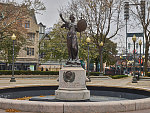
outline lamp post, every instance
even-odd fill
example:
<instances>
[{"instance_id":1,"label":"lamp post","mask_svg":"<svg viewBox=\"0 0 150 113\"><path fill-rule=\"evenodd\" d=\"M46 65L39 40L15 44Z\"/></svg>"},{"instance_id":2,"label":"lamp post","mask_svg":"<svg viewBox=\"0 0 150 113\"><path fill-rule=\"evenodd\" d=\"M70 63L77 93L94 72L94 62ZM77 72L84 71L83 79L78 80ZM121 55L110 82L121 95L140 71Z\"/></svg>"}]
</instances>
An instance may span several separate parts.
<instances>
[{"instance_id":1,"label":"lamp post","mask_svg":"<svg viewBox=\"0 0 150 113\"><path fill-rule=\"evenodd\" d=\"M145 56L144 55L142 56L143 62L143 77L144 75L144 68Z\"/></svg>"},{"instance_id":2,"label":"lamp post","mask_svg":"<svg viewBox=\"0 0 150 113\"><path fill-rule=\"evenodd\" d=\"M132 83L137 83L137 80L135 74L135 48L136 36L134 34L132 38L134 45L134 75L132 81Z\"/></svg>"},{"instance_id":3,"label":"lamp post","mask_svg":"<svg viewBox=\"0 0 150 113\"><path fill-rule=\"evenodd\" d=\"M140 47L140 76L141 74L141 49L142 41L140 39L139 43ZM138 76L138 78L139 78L139 77Z\"/></svg>"},{"instance_id":4,"label":"lamp post","mask_svg":"<svg viewBox=\"0 0 150 113\"><path fill-rule=\"evenodd\" d=\"M121 72L122 64L122 56L120 56L120 62L121 60L120 69L120 74L121 76Z\"/></svg>"},{"instance_id":5,"label":"lamp post","mask_svg":"<svg viewBox=\"0 0 150 113\"><path fill-rule=\"evenodd\" d=\"M89 44L91 40L89 37L86 39L86 41L88 45L88 75L89 83L91 80L90 81L89 71Z\"/></svg>"},{"instance_id":6,"label":"lamp post","mask_svg":"<svg viewBox=\"0 0 150 113\"><path fill-rule=\"evenodd\" d=\"M99 44L101 48L101 52L100 55L101 53L100 57L101 61L100 59L100 75L104 76L103 75L103 59L102 55L103 49L103 43L102 40L100 44Z\"/></svg>"},{"instance_id":7,"label":"lamp post","mask_svg":"<svg viewBox=\"0 0 150 113\"><path fill-rule=\"evenodd\" d=\"M14 43L16 39L16 37L14 33L11 37L11 38L13 41L13 51L12 64L12 76L10 82L16 82L14 75Z\"/></svg>"}]
</instances>

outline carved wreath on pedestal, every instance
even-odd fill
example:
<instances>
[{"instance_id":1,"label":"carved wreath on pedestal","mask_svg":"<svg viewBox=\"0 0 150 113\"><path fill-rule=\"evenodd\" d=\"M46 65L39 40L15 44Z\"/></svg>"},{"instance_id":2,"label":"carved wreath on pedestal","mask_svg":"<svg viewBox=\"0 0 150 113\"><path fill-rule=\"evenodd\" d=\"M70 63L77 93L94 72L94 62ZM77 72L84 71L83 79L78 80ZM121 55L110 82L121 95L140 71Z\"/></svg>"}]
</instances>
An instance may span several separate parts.
<instances>
[{"instance_id":1,"label":"carved wreath on pedestal","mask_svg":"<svg viewBox=\"0 0 150 113\"><path fill-rule=\"evenodd\" d=\"M70 71L65 72L63 74L63 78L65 82L73 82L75 79L75 73Z\"/></svg>"}]
</instances>

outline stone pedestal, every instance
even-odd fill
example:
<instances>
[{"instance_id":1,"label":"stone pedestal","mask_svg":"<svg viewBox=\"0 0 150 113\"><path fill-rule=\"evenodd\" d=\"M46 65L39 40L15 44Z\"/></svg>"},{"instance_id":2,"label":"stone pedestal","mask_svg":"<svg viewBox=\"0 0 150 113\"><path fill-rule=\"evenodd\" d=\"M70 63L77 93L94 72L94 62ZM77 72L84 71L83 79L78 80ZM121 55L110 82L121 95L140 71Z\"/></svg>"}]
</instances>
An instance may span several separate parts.
<instances>
[{"instance_id":1,"label":"stone pedestal","mask_svg":"<svg viewBox=\"0 0 150 113\"><path fill-rule=\"evenodd\" d=\"M91 91L87 90L86 85L86 71L81 67L64 67L60 70L59 75L59 88L55 91L55 95L56 99L63 100L86 100L90 99L90 92Z\"/></svg>"}]
</instances>

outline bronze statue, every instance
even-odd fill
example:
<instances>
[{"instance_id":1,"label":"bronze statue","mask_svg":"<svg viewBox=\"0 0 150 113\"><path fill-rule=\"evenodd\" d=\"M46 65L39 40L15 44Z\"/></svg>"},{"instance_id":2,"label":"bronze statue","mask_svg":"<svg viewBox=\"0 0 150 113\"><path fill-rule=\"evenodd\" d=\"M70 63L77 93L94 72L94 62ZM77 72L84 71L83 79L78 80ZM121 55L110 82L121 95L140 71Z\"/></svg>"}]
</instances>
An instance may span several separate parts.
<instances>
[{"instance_id":1,"label":"bronze statue","mask_svg":"<svg viewBox=\"0 0 150 113\"><path fill-rule=\"evenodd\" d=\"M79 20L76 26L74 23L75 22L75 18L73 14L70 15L70 21L72 22L69 22L65 21L63 17L62 18L62 14L60 14L60 17L64 23L61 27L61 28L66 27L64 28L69 29L68 33L67 34L67 45L69 58L66 64L69 65L79 65L81 64L78 58L78 44L77 39L76 32L81 32L85 30L87 26L87 24L85 20L83 19Z\"/></svg>"},{"instance_id":2,"label":"bronze statue","mask_svg":"<svg viewBox=\"0 0 150 113\"><path fill-rule=\"evenodd\" d=\"M77 27L75 24L74 26L75 18L73 15L70 15L70 21L72 22L69 22L65 21L63 17L62 18L62 14L60 14L60 17L64 23L61 27L61 28L66 27L64 28L69 29L68 33L67 34L67 45L69 58L66 64L69 65L80 65L80 62L78 58L78 45L76 33L78 30L77 31Z\"/></svg>"}]
</instances>

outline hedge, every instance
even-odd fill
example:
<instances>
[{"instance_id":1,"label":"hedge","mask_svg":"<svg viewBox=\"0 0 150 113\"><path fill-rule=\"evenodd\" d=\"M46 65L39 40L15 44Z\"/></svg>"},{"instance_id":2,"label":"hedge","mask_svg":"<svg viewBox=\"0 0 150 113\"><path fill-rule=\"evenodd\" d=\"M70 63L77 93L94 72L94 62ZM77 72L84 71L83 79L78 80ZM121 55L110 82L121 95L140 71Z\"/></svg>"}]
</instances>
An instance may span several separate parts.
<instances>
[{"instance_id":1,"label":"hedge","mask_svg":"<svg viewBox=\"0 0 150 113\"><path fill-rule=\"evenodd\" d=\"M14 73L16 75L59 75L59 71L31 71L19 70L15 70ZM11 75L12 74L12 70L0 70L0 75ZM100 72L90 72L90 76L99 76L100 74ZM118 79L118 76L119 76L119 78L122 78L122 76L124 77L125 76L126 78L126 75L114 75L115 76L111 76L114 77L114 80L116 76L117 76ZM85 74L88 75L88 73ZM150 73L149 74L150 76Z\"/></svg>"},{"instance_id":2,"label":"hedge","mask_svg":"<svg viewBox=\"0 0 150 113\"><path fill-rule=\"evenodd\" d=\"M150 72L149 73L148 71L147 76L150 77Z\"/></svg>"},{"instance_id":3,"label":"hedge","mask_svg":"<svg viewBox=\"0 0 150 113\"><path fill-rule=\"evenodd\" d=\"M129 76L127 75L113 75L115 76L111 76L111 78L116 79L127 77Z\"/></svg>"},{"instance_id":4,"label":"hedge","mask_svg":"<svg viewBox=\"0 0 150 113\"><path fill-rule=\"evenodd\" d=\"M99 76L100 74L100 72L90 72L90 76ZM88 75L88 71L86 74Z\"/></svg>"},{"instance_id":5,"label":"hedge","mask_svg":"<svg viewBox=\"0 0 150 113\"><path fill-rule=\"evenodd\" d=\"M31 71L19 70L15 70L14 73L16 75L59 75L59 71ZM12 74L12 70L0 70L0 75L11 75ZM99 76L100 73L98 72L90 72L90 76ZM87 73L86 73L87 75L89 74Z\"/></svg>"},{"instance_id":6,"label":"hedge","mask_svg":"<svg viewBox=\"0 0 150 113\"><path fill-rule=\"evenodd\" d=\"M59 71L32 71L18 70L20 71L16 70L14 72L15 75L59 75ZM0 74L3 75L11 75L12 73L12 71L10 70L0 70Z\"/></svg>"}]
</instances>

